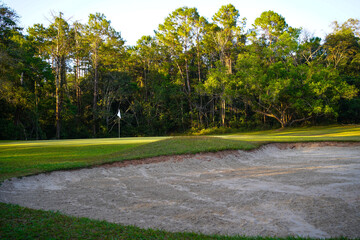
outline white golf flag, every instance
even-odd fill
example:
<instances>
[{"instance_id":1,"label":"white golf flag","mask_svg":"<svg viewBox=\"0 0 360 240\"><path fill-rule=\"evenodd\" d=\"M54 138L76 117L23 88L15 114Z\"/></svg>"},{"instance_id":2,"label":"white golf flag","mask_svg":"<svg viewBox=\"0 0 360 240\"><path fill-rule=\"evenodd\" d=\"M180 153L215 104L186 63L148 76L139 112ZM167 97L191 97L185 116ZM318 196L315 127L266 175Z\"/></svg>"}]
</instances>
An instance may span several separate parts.
<instances>
[{"instance_id":1,"label":"white golf flag","mask_svg":"<svg viewBox=\"0 0 360 240\"><path fill-rule=\"evenodd\" d=\"M120 110L118 110L118 114L117 114L120 119L121 119L121 115Z\"/></svg>"}]
</instances>

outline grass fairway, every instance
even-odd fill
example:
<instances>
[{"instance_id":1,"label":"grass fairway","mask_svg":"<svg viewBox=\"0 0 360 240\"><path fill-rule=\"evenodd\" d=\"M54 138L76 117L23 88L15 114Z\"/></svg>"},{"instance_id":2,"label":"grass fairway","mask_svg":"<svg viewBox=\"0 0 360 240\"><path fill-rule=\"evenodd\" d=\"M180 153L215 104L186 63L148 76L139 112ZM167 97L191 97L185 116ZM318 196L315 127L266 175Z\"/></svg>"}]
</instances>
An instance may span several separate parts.
<instances>
[{"instance_id":1,"label":"grass fairway","mask_svg":"<svg viewBox=\"0 0 360 240\"><path fill-rule=\"evenodd\" d=\"M213 151L217 151L229 149L241 149L245 150L255 148L256 144L235 140L210 137L177 137L173 138L163 137L142 137L140 138L102 139L66 140L40 141L31 141L27 142L23 141L3 142L0 143L0 181L13 177L18 177L57 170L71 169L84 167L117 161L136 159L165 155L169 155Z\"/></svg>"},{"instance_id":2,"label":"grass fairway","mask_svg":"<svg viewBox=\"0 0 360 240\"><path fill-rule=\"evenodd\" d=\"M0 141L0 182L11 177L17 177L56 170L86 167L103 163L164 155L192 153L233 149L253 149L266 142L295 142L318 141L360 141L360 125L342 126L299 128L291 129L241 133L207 137L155 137L107 139L62 140L44 141ZM265 239L263 238L253 238L210 236L188 233L170 233L162 231L146 230L133 227L125 227L120 225L80 218L68 217L57 213L34 210L7 204L0 203L0 239L114 239Z\"/></svg>"},{"instance_id":3,"label":"grass fairway","mask_svg":"<svg viewBox=\"0 0 360 240\"><path fill-rule=\"evenodd\" d=\"M119 154L127 151L132 148L139 147L145 144L165 139L165 137L148 137L144 138L132 138L110 139L91 139L69 140L32 141L14 141L8 142L4 141L0 142L0 181L13 177L16 177L62 169L70 169L90 166L104 162L113 157L114 153Z\"/></svg>"},{"instance_id":4,"label":"grass fairway","mask_svg":"<svg viewBox=\"0 0 360 240\"><path fill-rule=\"evenodd\" d=\"M257 148L261 143L274 142L297 142L320 141L360 141L360 125L351 125L349 126L340 126L318 127L298 128L240 133L215 136L183 137L153 137L94 139L62 140L36 141L0 141L0 182L11 177L17 177L57 170L80 168L110 162L135 159L165 155L193 153L231 149L238 149L247 150Z\"/></svg>"},{"instance_id":5,"label":"grass fairway","mask_svg":"<svg viewBox=\"0 0 360 240\"><path fill-rule=\"evenodd\" d=\"M328 141L360 141L360 125L355 125L341 126L335 125L337 126L315 127L292 128L281 130L276 130L260 131L240 133L218 136L227 139L238 140L252 142L305 142Z\"/></svg>"}]
</instances>

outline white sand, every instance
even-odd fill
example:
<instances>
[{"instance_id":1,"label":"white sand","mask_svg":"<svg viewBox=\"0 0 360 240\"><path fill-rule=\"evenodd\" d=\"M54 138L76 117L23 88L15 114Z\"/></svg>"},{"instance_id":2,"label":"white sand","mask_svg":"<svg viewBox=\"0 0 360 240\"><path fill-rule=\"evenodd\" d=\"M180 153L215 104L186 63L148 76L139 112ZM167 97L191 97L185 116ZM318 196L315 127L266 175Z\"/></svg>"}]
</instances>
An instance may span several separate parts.
<instances>
[{"instance_id":1,"label":"white sand","mask_svg":"<svg viewBox=\"0 0 360 240\"><path fill-rule=\"evenodd\" d=\"M239 151L220 157L216 155L195 155L179 162L171 161L124 167L82 169L75 171L61 171L6 181L0 186L0 201L37 209L56 210L69 215L85 217L147 228L163 229L169 231L191 231L211 234L265 236L285 236L294 235L321 238L343 236L354 238L360 237L360 147L303 147L279 149L277 145L269 145L252 152Z\"/></svg>"}]
</instances>

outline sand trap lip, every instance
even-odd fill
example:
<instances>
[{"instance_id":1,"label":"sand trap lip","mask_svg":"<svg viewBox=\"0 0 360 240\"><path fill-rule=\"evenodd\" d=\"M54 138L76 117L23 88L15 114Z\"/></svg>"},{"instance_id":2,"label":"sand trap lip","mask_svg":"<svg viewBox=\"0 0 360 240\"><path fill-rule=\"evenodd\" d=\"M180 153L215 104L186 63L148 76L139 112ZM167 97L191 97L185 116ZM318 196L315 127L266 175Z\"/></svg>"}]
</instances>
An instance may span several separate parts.
<instances>
[{"instance_id":1,"label":"sand trap lip","mask_svg":"<svg viewBox=\"0 0 360 240\"><path fill-rule=\"evenodd\" d=\"M5 181L0 187L0 201L17 204L36 209L57 210L69 215L86 217L142 227L162 229L170 231L191 231L209 234L279 236L300 235L320 238L342 236L353 238L360 237L360 143L312 143L310 144L273 144L264 146L257 150L248 152L240 151L230 151L190 155L161 157L102 166L94 168L71 171L61 171Z\"/></svg>"}]
</instances>

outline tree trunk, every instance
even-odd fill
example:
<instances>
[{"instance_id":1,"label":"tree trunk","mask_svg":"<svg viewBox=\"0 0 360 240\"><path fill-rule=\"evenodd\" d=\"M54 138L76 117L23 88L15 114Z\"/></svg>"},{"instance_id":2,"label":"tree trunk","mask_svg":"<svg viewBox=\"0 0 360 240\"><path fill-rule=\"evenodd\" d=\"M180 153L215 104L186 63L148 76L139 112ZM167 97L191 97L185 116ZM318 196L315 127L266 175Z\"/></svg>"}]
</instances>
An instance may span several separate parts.
<instances>
[{"instance_id":1,"label":"tree trunk","mask_svg":"<svg viewBox=\"0 0 360 240\"><path fill-rule=\"evenodd\" d=\"M199 123L201 127L203 124L203 100L201 94L200 95L200 101L199 114L198 112L199 116ZM199 43L197 46L198 59L197 63L198 67L198 75L199 85L201 82L201 65L200 56Z\"/></svg>"},{"instance_id":2,"label":"tree trunk","mask_svg":"<svg viewBox=\"0 0 360 240\"><path fill-rule=\"evenodd\" d=\"M228 72L228 74L232 74L232 61L230 56L227 56L225 62L226 60L225 64L227 68Z\"/></svg>"},{"instance_id":3,"label":"tree trunk","mask_svg":"<svg viewBox=\"0 0 360 240\"><path fill-rule=\"evenodd\" d=\"M98 70L97 55L97 51L95 51L94 66L94 84L93 101L93 137L96 137L97 131L97 95L98 89L97 91L98 83Z\"/></svg>"},{"instance_id":4,"label":"tree trunk","mask_svg":"<svg viewBox=\"0 0 360 240\"><path fill-rule=\"evenodd\" d=\"M212 115L211 113L212 117L212 122L214 125L215 121L215 98L213 98L211 109L212 109Z\"/></svg>"},{"instance_id":5,"label":"tree trunk","mask_svg":"<svg viewBox=\"0 0 360 240\"><path fill-rule=\"evenodd\" d=\"M190 117L191 125L193 125L193 110L191 98L191 92L190 79L189 72L188 61L186 58L185 62L186 74L186 81L187 89L188 101L190 112Z\"/></svg>"},{"instance_id":6,"label":"tree trunk","mask_svg":"<svg viewBox=\"0 0 360 240\"><path fill-rule=\"evenodd\" d=\"M280 121L281 127L282 129L287 127L289 124L288 122Z\"/></svg>"},{"instance_id":7,"label":"tree trunk","mask_svg":"<svg viewBox=\"0 0 360 240\"><path fill-rule=\"evenodd\" d=\"M61 109L60 102L60 90L61 76L60 61L59 57L57 57L56 62L56 94L55 92L56 98L56 139L60 139L61 126L60 123L60 113Z\"/></svg>"},{"instance_id":8,"label":"tree trunk","mask_svg":"<svg viewBox=\"0 0 360 240\"><path fill-rule=\"evenodd\" d=\"M36 140L39 140L39 121L38 104L38 98L37 94L38 96L37 87L37 83L35 80L34 84L34 88L35 102L35 132Z\"/></svg>"},{"instance_id":9,"label":"tree trunk","mask_svg":"<svg viewBox=\"0 0 360 240\"><path fill-rule=\"evenodd\" d=\"M198 51L197 50L198 54L198 75L199 83L201 83L201 67L200 54L199 45L197 49Z\"/></svg>"},{"instance_id":10,"label":"tree trunk","mask_svg":"<svg viewBox=\"0 0 360 240\"><path fill-rule=\"evenodd\" d=\"M185 62L186 66L185 64L186 72L186 81L188 94L190 97L191 92L191 88L190 84L189 73L188 61L186 58Z\"/></svg>"},{"instance_id":11,"label":"tree trunk","mask_svg":"<svg viewBox=\"0 0 360 240\"><path fill-rule=\"evenodd\" d=\"M76 98L77 114L79 118L81 114L80 110L81 106L80 99L80 80L79 82L80 76L80 68L79 66L80 62L79 58L76 58L75 76L75 90Z\"/></svg>"},{"instance_id":12,"label":"tree trunk","mask_svg":"<svg viewBox=\"0 0 360 240\"><path fill-rule=\"evenodd\" d=\"M225 99L221 99L221 124L224 128L225 126L225 117L226 103Z\"/></svg>"}]
</instances>

